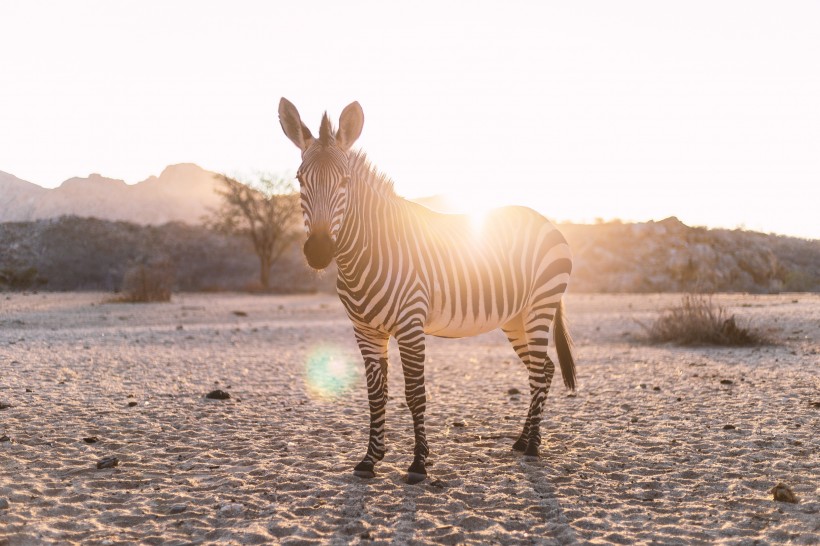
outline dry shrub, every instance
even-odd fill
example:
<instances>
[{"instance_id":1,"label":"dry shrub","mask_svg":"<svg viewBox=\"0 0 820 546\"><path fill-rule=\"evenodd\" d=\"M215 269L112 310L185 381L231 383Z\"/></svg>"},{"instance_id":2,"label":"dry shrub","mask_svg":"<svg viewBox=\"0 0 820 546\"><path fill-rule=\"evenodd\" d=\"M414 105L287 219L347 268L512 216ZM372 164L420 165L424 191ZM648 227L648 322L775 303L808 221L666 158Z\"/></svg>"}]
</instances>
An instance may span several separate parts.
<instances>
[{"instance_id":1,"label":"dry shrub","mask_svg":"<svg viewBox=\"0 0 820 546\"><path fill-rule=\"evenodd\" d=\"M725 308L712 302L711 298L694 294L687 294L682 297L680 304L667 310L649 327L644 326L651 342L662 343L670 342L682 345L703 345L748 346L764 344L769 342L761 333L738 325L734 315L728 315Z\"/></svg>"},{"instance_id":2,"label":"dry shrub","mask_svg":"<svg viewBox=\"0 0 820 546\"><path fill-rule=\"evenodd\" d=\"M123 294L117 301L133 303L168 302L171 298L171 291L174 279L173 268L168 262L156 262L147 264L143 263L135 265L126 270L123 278L122 289Z\"/></svg>"}]
</instances>

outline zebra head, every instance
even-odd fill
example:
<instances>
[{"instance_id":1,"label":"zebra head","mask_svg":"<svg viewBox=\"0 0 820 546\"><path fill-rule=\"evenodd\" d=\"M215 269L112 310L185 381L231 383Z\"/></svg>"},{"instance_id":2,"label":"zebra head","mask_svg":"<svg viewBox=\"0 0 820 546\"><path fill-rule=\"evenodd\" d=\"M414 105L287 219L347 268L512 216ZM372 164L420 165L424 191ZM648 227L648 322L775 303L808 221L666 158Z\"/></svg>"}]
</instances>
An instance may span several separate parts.
<instances>
[{"instance_id":1,"label":"zebra head","mask_svg":"<svg viewBox=\"0 0 820 546\"><path fill-rule=\"evenodd\" d=\"M337 238L345 216L350 177L349 150L360 134L363 126L363 112L358 102L353 102L344 109L340 117L339 130L334 130L325 112L322 119L318 139L314 138L310 131L301 120L298 112L294 105L283 97L279 106L280 123L286 136L302 151L302 162L297 172L297 176L300 186L301 203L308 237L303 249L309 265L315 269L320 270L328 266L335 255Z\"/></svg>"}]
</instances>

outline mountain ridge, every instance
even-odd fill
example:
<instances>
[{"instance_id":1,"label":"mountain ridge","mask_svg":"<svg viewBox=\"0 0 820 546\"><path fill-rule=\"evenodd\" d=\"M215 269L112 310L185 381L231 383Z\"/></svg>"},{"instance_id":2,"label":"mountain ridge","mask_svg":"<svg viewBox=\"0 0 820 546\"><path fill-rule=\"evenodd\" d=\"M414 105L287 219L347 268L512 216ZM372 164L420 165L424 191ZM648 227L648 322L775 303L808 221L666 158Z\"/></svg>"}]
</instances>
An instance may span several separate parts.
<instances>
[{"instance_id":1,"label":"mountain ridge","mask_svg":"<svg viewBox=\"0 0 820 546\"><path fill-rule=\"evenodd\" d=\"M208 211L219 206L220 198L216 191L218 183L217 174L206 170L193 163L182 163L167 166L159 176L152 176L134 184L127 184L123 180L106 177L96 172L84 177L71 177L52 189L44 188L0 170L0 222L24 222L68 216L91 217L106 220L132 222L141 225L159 225L175 221L198 225Z\"/></svg>"}]
</instances>

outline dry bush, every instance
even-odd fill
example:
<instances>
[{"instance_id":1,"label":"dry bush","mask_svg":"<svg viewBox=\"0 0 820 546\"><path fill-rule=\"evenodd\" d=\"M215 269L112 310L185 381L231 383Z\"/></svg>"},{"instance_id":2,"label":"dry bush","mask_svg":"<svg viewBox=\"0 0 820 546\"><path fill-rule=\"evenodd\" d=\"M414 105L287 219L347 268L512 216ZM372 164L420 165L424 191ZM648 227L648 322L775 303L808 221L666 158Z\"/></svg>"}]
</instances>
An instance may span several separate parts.
<instances>
[{"instance_id":1,"label":"dry bush","mask_svg":"<svg viewBox=\"0 0 820 546\"><path fill-rule=\"evenodd\" d=\"M116 301L132 303L167 302L171 300L171 291L174 279L173 269L168 262L156 262L154 263L143 263L137 264L127 269L123 277L122 290L122 296Z\"/></svg>"},{"instance_id":2,"label":"dry bush","mask_svg":"<svg viewBox=\"0 0 820 546\"><path fill-rule=\"evenodd\" d=\"M687 294L682 297L680 304L667 310L650 326L641 325L647 330L649 341L657 343L671 342L682 345L704 345L747 346L765 344L769 342L761 333L738 325L734 315L728 315L725 308L712 302L711 298L694 294Z\"/></svg>"}]
</instances>

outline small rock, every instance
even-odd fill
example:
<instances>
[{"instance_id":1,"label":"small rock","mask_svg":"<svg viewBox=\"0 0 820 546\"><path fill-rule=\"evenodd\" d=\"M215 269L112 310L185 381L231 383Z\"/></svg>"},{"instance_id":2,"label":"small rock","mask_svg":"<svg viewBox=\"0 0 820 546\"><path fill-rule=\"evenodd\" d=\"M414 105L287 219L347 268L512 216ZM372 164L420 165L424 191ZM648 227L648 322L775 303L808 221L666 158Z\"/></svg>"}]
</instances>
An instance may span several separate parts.
<instances>
[{"instance_id":1,"label":"small rock","mask_svg":"<svg viewBox=\"0 0 820 546\"><path fill-rule=\"evenodd\" d=\"M4 434L4 435L0 437L0 443L8 442L12 442L11 438L8 436Z\"/></svg>"},{"instance_id":2,"label":"small rock","mask_svg":"<svg viewBox=\"0 0 820 546\"><path fill-rule=\"evenodd\" d=\"M0 510L4 510L9 509L10 505L8 500L4 498L0 498Z\"/></svg>"},{"instance_id":3,"label":"small rock","mask_svg":"<svg viewBox=\"0 0 820 546\"><path fill-rule=\"evenodd\" d=\"M459 421L454 421L452 424L452 426L457 427L466 427L466 422L463 420L457 420Z\"/></svg>"},{"instance_id":4,"label":"small rock","mask_svg":"<svg viewBox=\"0 0 820 546\"><path fill-rule=\"evenodd\" d=\"M178 325L176 328L177 331L181 331L185 329L184 328L183 325Z\"/></svg>"},{"instance_id":5,"label":"small rock","mask_svg":"<svg viewBox=\"0 0 820 546\"><path fill-rule=\"evenodd\" d=\"M509 388L507 392L508 395L517 395L521 394L521 391L519 389L515 388Z\"/></svg>"},{"instance_id":6,"label":"small rock","mask_svg":"<svg viewBox=\"0 0 820 546\"><path fill-rule=\"evenodd\" d=\"M32 389L28 388L26 388L25 391L27 393L32 393L33 391Z\"/></svg>"},{"instance_id":7,"label":"small rock","mask_svg":"<svg viewBox=\"0 0 820 546\"><path fill-rule=\"evenodd\" d=\"M639 386L641 389L646 389L647 387L648 386L644 383L639 384Z\"/></svg>"},{"instance_id":8,"label":"small rock","mask_svg":"<svg viewBox=\"0 0 820 546\"><path fill-rule=\"evenodd\" d=\"M119 463L119 459L113 456L109 456L104 458L96 463L97 469L104 469L117 467Z\"/></svg>"},{"instance_id":9,"label":"small rock","mask_svg":"<svg viewBox=\"0 0 820 546\"><path fill-rule=\"evenodd\" d=\"M445 487L445 483L440 479L436 479L429 483L430 486L438 488L443 488Z\"/></svg>"},{"instance_id":10,"label":"small rock","mask_svg":"<svg viewBox=\"0 0 820 546\"><path fill-rule=\"evenodd\" d=\"M637 423L639 420L639 418L635 416L634 415L631 419L631 423Z\"/></svg>"},{"instance_id":11,"label":"small rock","mask_svg":"<svg viewBox=\"0 0 820 546\"><path fill-rule=\"evenodd\" d=\"M658 386L654 386L656 387L653 387L653 391L659 391L662 389Z\"/></svg>"},{"instance_id":12,"label":"small rock","mask_svg":"<svg viewBox=\"0 0 820 546\"><path fill-rule=\"evenodd\" d=\"M219 507L219 515L227 517L235 517L241 514L244 510L244 505L237 503L229 503Z\"/></svg>"},{"instance_id":13,"label":"small rock","mask_svg":"<svg viewBox=\"0 0 820 546\"><path fill-rule=\"evenodd\" d=\"M733 384L733 381L728 379L724 379L720 381L720 384L725 385L729 385Z\"/></svg>"},{"instance_id":14,"label":"small rock","mask_svg":"<svg viewBox=\"0 0 820 546\"><path fill-rule=\"evenodd\" d=\"M786 485L782 483L778 483L777 485L772 488L769 492L773 495L773 500L776 501L792 503L798 503L798 499L790 488Z\"/></svg>"},{"instance_id":15,"label":"small rock","mask_svg":"<svg viewBox=\"0 0 820 546\"><path fill-rule=\"evenodd\" d=\"M135 401L132 401L128 403L128 407L134 407L138 405L139 404Z\"/></svg>"},{"instance_id":16,"label":"small rock","mask_svg":"<svg viewBox=\"0 0 820 546\"><path fill-rule=\"evenodd\" d=\"M810 402L810 406L817 409L820 409L820 401L815 401L817 402Z\"/></svg>"},{"instance_id":17,"label":"small rock","mask_svg":"<svg viewBox=\"0 0 820 546\"><path fill-rule=\"evenodd\" d=\"M169 511L171 515L179 514L185 512L187 509L187 504L176 504L171 507Z\"/></svg>"},{"instance_id":18,"label":"small rock","mask_svg":"<svg viewBox=\"0 0 820 546\"><path fill-rule=\"evenodd\" d=\"M243 317L247 317L248 316L247 312L241 311L241 310L232 311L235 316Z\"/></svg>"},{"instance_id":19,"label":"small rock","mask_svg":"<svg viewBox=\"0 0 820 546\"><path fill-rule=\"evenodd\" d=\"M230 399L231 397L230 393L219 389L217 389L208 393L205 397L209 399L224 400Z\"/></svg>"},{"instance_id":20,"label":"small rock","mask_svg":"<svg viewBox=\"0 0 820 546\"><path fill-rule=\"evenodd\" d=\"M731 424L727 424L723 426L723 430L735 430L736 428L737 427Z\"/></svg>"},{"instance_id":21,"label":"small rock","mask_svg":"<svg viewBox=\"0 0 820 546\"><path fill-rule=\"evenodd\" d=\"M83 440L86 443L91 444L95 443L99 441L99 438L95 436L91 436L89 437L84 437Z\"/></svg>"},{"instance_id":22,"label":"small rock","mask_svg":"<svg viewBox=\"0 0 820 546\"><path fill-rule=\"evenodd\" d=\"M4 402L0 402L0 410L3 410L12 407L12 405Z\"/></svg>"}]
</instances>

